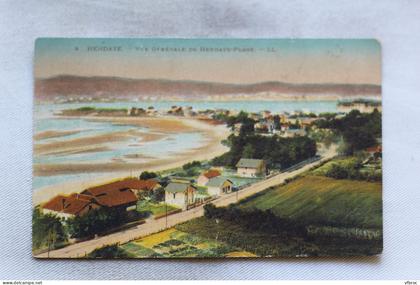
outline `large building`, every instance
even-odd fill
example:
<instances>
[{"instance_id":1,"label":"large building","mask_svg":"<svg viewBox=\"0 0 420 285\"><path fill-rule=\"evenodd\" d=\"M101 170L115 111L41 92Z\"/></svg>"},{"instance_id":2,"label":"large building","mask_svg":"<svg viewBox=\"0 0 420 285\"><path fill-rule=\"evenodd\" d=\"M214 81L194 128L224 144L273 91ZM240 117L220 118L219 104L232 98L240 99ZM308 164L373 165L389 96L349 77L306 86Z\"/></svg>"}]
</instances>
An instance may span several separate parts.
<instances>
[{"instance_id":1,"label":"large building","mask_svg":"<svg viewBox=\"0 0 420 285\"><path fill-rule=\"evenodd\" d=\"M77 216L82 216L88 213L90 210L99 208L100 207L94 200L91 196L76 193L66 196L62 195L58 195L53 198L47 202L41 205L41 209L44 214L54 214L59 217L66 219L71 218Z\"/></svg>"},{"instance_id":2,"label":"large building","mask_svg":"<svg viewBox=\"0 0 420 285\"><path fill-rule=\"evenodd\" d=\"M101 206L111 208L117 208L121 210L127 210L125 211L135 210L138 199L137 197L131 189L127 187L111 187L107 184L101 186L90 188L83 191L82 194L87 195L94 197L95 202Z\"/></svg>"},{"instance_id":3,"label":"large building","mask_svg":"<svg viewBox=\"0 0 420 285\"><path fill-rule=\"evenodd\" d=\"M98 186L92 187L87 189L81 193L92 191L96 192L97 191L113 191L121 189L130 189L134 193L140 198L145 194L149 194L162 186L154 179L143 180L136 178L127 178L125 179L119 180Z\"/></svg>"},{"instance_id":4,"label":"large building","mask_svg":"<svg viewBox=\"0 0 420 285\"><path fill-rule=\"evenodd\" d=\"M249 159L241 158L236 165L237 169L237 174L242 177L253 177L264 176L266 172L266 166L264 160L256 159Z\"/></svg>"},{"instance_id":5,"label":"large building","mask_svg":"<svg viewBox=\"0 0 420 285\"><path fill-rule=\"evenodd\" d=\"M126 211L135 210L138 199L132 190L128 188L112 188L107 185L103 185L97 187L86 189L81 194L75 193L68 195L58 195L47 202L41 205L41 209L44 214L54 214L65 219L84 215L88 213L92 210L97 209L102 207L118 209L122 211Z\"/></svg>"},{"instance_id":6,"label":"large building","mask_svg":"<svg viewBox=\"0 0 420 285\"><path fill-rule=\"evenodd\" d=\"M52 213L65 219L77 216L82 216L86 214L91 210L97 209L103 207L114 208L125 211L135 210L138 199L135 192L146 191L152 191L157 184L158 183L146 182L133 178L127 178L129 179L120 180L86 189L81 193L74 193L70 195L58 195L40 206L43 213Z\"/></svg>"}]
</instances>

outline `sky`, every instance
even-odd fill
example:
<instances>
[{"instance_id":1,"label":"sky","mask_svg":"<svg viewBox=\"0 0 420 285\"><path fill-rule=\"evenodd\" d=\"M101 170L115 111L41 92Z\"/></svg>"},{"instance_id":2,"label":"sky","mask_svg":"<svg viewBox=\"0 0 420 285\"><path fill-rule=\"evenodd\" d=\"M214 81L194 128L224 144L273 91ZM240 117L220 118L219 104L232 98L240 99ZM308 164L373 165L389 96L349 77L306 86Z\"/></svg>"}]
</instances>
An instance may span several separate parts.
<instances>
[{"instance_id":1,"label":"sky","mask_svg":"<svg viewBox=\"0 0 420 285\"><path fill-rule=\"evenodd\" d=\"M88 39L40 38L35 43L35 78L47 78L60 75L95 76L111 76L127 78L185 80L242 84L270 81L277 81L293 83L312 83L321 84L326 83L349 84L381 84L381 46L376 40L364 39L339 40L333 39L318 40L314 39L203 39Z\"/></svg>"}]
</instances>

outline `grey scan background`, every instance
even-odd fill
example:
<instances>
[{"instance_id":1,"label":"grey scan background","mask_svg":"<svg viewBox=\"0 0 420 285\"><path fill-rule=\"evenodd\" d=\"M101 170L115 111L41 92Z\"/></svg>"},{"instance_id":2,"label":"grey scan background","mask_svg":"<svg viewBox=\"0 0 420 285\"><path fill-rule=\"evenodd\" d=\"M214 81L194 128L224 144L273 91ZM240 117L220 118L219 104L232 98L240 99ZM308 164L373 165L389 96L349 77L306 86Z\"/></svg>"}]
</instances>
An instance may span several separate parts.
<instances>
[{"instance_id":1,"label":"grey scan background","mask_svg":"<svg viewBox=\"0 0 420 285\"><path fill-rule=\"evenodd\" d=\"M418 111L420 107L419 93L420 43L420 1L363 0L341 1L316 0L312 1L203 1L171 1L153 0L137 1L119 0L107 1L55 0L23 1L2 0L0 6L0 204L0 279L408 279L420 279L420 190L420 136ZM384 254L378 258L318 259L213 260L141 260L115 261L35 260L31 255L32 98L33 92L32 68L34 41L37 37L227 37L250 38L376 38L382 43L383 63L383 86L384 204Z\"/></svg>"}]
</instances>

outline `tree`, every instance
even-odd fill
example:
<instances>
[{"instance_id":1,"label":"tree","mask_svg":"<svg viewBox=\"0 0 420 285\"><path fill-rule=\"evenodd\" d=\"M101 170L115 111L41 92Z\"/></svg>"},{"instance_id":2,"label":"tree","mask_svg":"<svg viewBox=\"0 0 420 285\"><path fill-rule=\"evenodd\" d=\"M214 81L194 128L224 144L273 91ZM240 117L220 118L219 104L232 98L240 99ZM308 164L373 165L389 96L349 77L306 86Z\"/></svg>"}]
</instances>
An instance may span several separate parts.
<instances>
[{"instance_id":1,"label":"tree","mask_svg":"<svg viewBox=\"0 0 420 285\"><path fill-rule=\"evenodd\" d=\"M150 197L153 202L160 202L164 200L165 192L164 188L159 188L152 192L152 193L151 197Z\"/></svg>"},{"instance_id":2,"label":"tree","mask_svg":"<svg viewBox=\"0 0 420 285\"><path fill-rule=\"evenodd\" d=\"M82 216L77 216L66 221L71 237L77 238L90 237L126 223L128 220L128 215L126 211L117 208L113 208L101 207L101 208L89 211L88 213Z\"/></svg>"},{"instance_id":3,"label":"tree","mask_svg":"<svg viewBox=\"0 0 420 285\"><path fill-rule=\"evenodd\" d=\"M219 212L220 212L219 208L218 208L214 205L210 203L205 205L204 206L204 216L209 219L214 218L220 217Z\"/></svg>"},{"instance_id":4,"label":"tree","mask_svg":"<svg viewBox=\"0 0 420 285\"><path fill-rule=\"evenodd\" d=\"M32 225L33 232L32 236L33 248L36 249L47 247L54 249L58 245L68 240L66 230L60 219L56 215L50 214L42 214L39 208L37 207L33 210Z\"/></svg>"},{"instance_id":5,"label":"tree","mask_svg":"<svg viewBox=\"0 0 420 285\"><path fill-rule=\"evenodd\" d=\"M250 118L247 118L241 121L242 124L240 130L240 136L244 136L253 134L255 131L255 126L254 128L255 122L254 120Z\"/></svg>"},{"instance_id":6,"label":"tree","mask_svg":"<svg viewBox=\"0 0 420 285\"><path fill-rule=\"evenodd\" d=\"M201 166L201 162L199 161L194 161L187 163L182 166L183 170L188 170L192 168L199 167Z\"/></svg>"},{"instance_id":7,"label":"tree","mask_svg":"<svg viewBox=\"0 0 420 285\"><path fill-rule=\"evenodd\" d=\"M274 129L279 130L281 129L280 116L278 115L274 115L273 117L274 125Z\"/></svg>"},{"instance_id":8,"label":"tree","mask_svg":"<svg viewBox=\"0 0 420 285\"><path fill-rule=\"evenodd\" d=\"M226 153L212 160L213 165L222 165L232 167L234 167L239 160L244 157L249 157L257 159L264 159L269 167L281 165L283 167L287 167L301 161L314 156L316 153L316 141L305 136L288 138L281 138L275 135L271 137L256 135L252 134L242 135L230 137L230 150Z\"/></svg>"},{"instance_id":9,"label":"tree","mask_svg":"<svg viewBox=\"0 0 420 285\"><path fill-rule=\"evenodd\" d=\"M140 177L138 177L142 180L147 180L152 178L156 178L158 176L157 174L153 172L143 171L140 175Z\"/></svg>"},{"instance_id":10,"label":"tree","mask_svg":"<svg viewBox=\"0 0 420 285\"><path fill-rule=\"evenodd\" d=\"M376 138L382 136L381 115L376 108L372 113L362 113L357 110L353 110L344 117L338 119L331 116L327 116L323 119L315 121L315 125L319 128L328 128L333 130L343 137L346 146L345 153L348 154L352 154L357 151L367 148L376 144Z\"/></svg>"},{"instance_id":11,"label":"tree","mask_svg":"<svg viewBox=\"0 0 420 285\"><path fill-rule=\"evenodd\" d=\"M326 172L326 176L331 178L340 179L344 179L348 178L349 174L349 172L343 167L337 164L333 164L330 169Z\"/></svg>"},{"instance_id":12,"label":"tree","mask_svg":"<svg viewBox=\"0 0 420 285\"><path fill-rule=\"evenodd\" d=\"M242 153L242 158L253 158L254 156L255 150L252 144L247 144L244 148L244 149Z\"/></svg>"}]
</instances>

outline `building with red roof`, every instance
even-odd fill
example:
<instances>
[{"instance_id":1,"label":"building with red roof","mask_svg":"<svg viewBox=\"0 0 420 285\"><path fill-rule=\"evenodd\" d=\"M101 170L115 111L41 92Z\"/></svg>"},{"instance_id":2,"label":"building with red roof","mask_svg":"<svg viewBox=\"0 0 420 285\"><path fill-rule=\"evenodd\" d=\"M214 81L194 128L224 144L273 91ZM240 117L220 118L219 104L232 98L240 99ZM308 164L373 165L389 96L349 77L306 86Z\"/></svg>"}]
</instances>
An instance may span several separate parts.
<instances>
[{"instance_id":1,"label":"building with red roof","mask_svg":"<svg viewBox=\"0 0 420 285\"><path fill-rule=\"evenodd\" d=\"M67 218L77 216L81 216L89 212L90 210L102 207L114 208L115 207L126 210L131 210L135 209L138 200L135 191L150 191L159 184L155 181L151 182L147 182L134 178L130 178L121 180L89 188L80 193L74 193L68 196L62 195L58 195L40 206L44 213L53 213L60 217Z\"/></svg>"},{"instance_id":2,"label":"building with red roof","mask_svg":"<svg viewBox=\"0 0 420 285\"><path fill-rule=\"evenodd\" d=\"M200 175L197 179L197 185L200 186L205 186L208 182L211 179L217 177L221 175L221 172L217 170L213 169L210 169L200 174Z\"/></svg>"},{"instance_id":3,"label":"building with red roof","mask_svg":"<svg viewBox=\"0 0 420 285\"><path fill-rule=\"evenodd\" d=\"M137 202L138 198L131 189L139 189L139 179L126 179L98 186L89 188L83 191L82 194L92 196L99 205L107 207L124 207L128 210L135 206Z\"/></svg>"},{"instance_id":4,"label":"building with red roof","mask_svg":"<svg viewBox=\"0 0 420 285\"><path fill-rule=\"evenodd\" d=\"M76 216L81 216L89 212L90 210L99 208L100 207L96 202L93 197L76 193L67 196L61 195L56 196L41 206L44 214L52 213L57 215L59 217L65 218L65 219Z\"/></svg>"}]
</instances>

